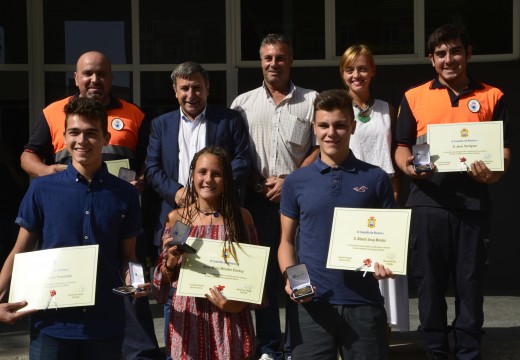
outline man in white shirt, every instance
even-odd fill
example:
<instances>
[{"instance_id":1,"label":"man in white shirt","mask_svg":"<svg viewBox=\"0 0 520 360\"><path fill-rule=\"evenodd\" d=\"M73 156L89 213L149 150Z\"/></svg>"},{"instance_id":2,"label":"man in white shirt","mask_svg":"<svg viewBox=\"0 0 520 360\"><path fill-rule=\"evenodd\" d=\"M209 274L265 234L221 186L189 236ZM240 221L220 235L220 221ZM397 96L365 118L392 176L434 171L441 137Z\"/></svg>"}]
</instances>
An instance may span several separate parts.
<instances>
[{"instance_id":1,"label":"man in white shirt","mask_svg":"<svg viewBox=\"0 0 520 360\"><path fill-rule=\"evenodd\" d=\"M268 307L256 310L256 333L259 340L258 351L262 359L278 359L281 355L280 348L281 336L278 305L278 292L281 288L279 268L276 254L280 237L280 221L279 206L281 190L285 176L302 166L314 143L312 128L313 103L317 93L313 90L304 89L294 85L290 79L290 72L293 61L293 52L291 42L286 36L279 34L269 34L262 41L260 47L261 65L264 79L262 85L258 88L240 95L233 101L231 108L240 111L249 129L252 166L247 182L245 198L245 206L252 213L261 244L271 247L271 251L265 287L269 303ZM285 349L286 357L290 355L290 349Z\"/></svg>"}]
</instances>

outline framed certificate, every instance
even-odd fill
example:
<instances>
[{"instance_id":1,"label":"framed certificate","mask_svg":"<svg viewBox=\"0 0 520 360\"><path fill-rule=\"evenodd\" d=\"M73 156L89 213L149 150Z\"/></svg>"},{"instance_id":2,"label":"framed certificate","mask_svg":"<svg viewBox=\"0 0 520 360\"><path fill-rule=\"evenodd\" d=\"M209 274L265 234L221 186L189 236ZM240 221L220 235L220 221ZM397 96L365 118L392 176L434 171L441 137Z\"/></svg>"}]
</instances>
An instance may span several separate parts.
<instances>
[{"instance_id":1,"label":"framed certificate","mask_svg":"<svg viewBox=\"0 0 520 360\"><path fill-rule=\"evenodd\" d=\"M326 267L334 269L374 271L373 263L377 262L388 267L397 275L406 275L409 233L411 209L369 209L347 208L335 208Z\"/></svg>"},{"instance_id":2,"label":"framed certificate","mask_svg":"<svg viewBox=\"0 0 520 360\"><path fill-rule=\"evenodd\" d=\"M269 254L269 247L259 246L240 243L240 247L234 244L237 262L224 247L224 241L190 237L186 242L197 251L193 254L185 253L178 281L177 294L182 296L205 297L211 287L218 286L221 292L227 299L258 304L261 304ZM227 263L223 257L226 256Z\"/></svg>"},{"instance_id":3,"label":"framed certificate","mask_svg":"<svg viewBox=\"0 0 520 360\"><path fill-rule=\"evenodd\" d=\"M503 121L484 121L482 122L457 123L441 124L432 124L428 125L427 134L427 141L430 146L431 161L436 165L436 171L445 172L467 171L471 163L482 160L491 171L504 171L504 164Z\"/></svg>"},{"instance_id":4,"label":"framed certificate","mask_svg":"<svg viewBox=\"0 0 520 360\"><path fill-rule=\"evenodd\" d=\"M96 281L99 245L87 245L85 246L68 247L20 253L15 255L10 288L9 302L27 301L28 305L22 310L60 308L95 305Z\"/></svg>"}]
</instances>

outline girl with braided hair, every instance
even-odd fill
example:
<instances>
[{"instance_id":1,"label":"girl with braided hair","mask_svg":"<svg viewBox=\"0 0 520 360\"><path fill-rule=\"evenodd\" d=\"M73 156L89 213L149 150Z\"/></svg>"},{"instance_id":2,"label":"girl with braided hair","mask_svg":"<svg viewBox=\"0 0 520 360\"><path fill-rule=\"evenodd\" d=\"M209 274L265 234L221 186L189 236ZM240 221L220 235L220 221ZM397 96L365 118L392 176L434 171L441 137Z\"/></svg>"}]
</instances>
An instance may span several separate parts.
<instances>
[{"instance_id":1,"label":"girl with braided hair","mask_svg":"<svg viewBox=\"0 0 520 360\"><path fill-rule=\"evenodd\" d=\"M190 237L224 240L223 252L230 252L232 257L240 242L258 244L256 233L250 213L238 205L237 193L234 188L231 165L227 153L221 147L211 146L203 149L194 156L190 168L190 179L185 190L185 207L173 210L168 216L163 237L163 250L159 258L154 275L154 289L159 301L165 300L171 287L176 287L184 253L175 246L166 245L172 240L170 233L176 221L180 221L190 227ZM173 295L168 335L166 343L166 350L172 359L247 359L253 355L255 334L249 307L247 303L229 300L222 295L218 287L214 286L204 298L199 298Z\"/></svg>"}]
</instances>

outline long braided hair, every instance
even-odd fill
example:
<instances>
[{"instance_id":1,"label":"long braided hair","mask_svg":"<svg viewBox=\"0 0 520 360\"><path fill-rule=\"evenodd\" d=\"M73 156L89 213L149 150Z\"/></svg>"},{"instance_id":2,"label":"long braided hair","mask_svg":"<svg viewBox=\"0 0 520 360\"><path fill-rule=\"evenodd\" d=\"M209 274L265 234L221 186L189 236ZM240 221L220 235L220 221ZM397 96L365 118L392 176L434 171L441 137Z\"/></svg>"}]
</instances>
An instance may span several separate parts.
<instances>
[{"instance_id":1,"label":"long braided hair","mask_svg":"<svg viewBox=\"0 0 520 360\"><path fill-rule=\"evenodd\" d=\"M223 218L226 237L225 240L236 243L243 242L250 243L249 237L245 227L238 199L238 193L235 189L232 172L231 162L227 153L223 148L216 146L208 146L196 153L194 156L190 166L190 172L188 184L186 185L185 198L185 202L186 206L180 214L183 221L190 227L197 214L197 210L193 207L187 205L196 203L197 199L197 194L193 185L193 175L198 159L203 155L210 154L216 156L223 171L224 189L221 202L221 214Z\"/></svg>"}]
</instances>

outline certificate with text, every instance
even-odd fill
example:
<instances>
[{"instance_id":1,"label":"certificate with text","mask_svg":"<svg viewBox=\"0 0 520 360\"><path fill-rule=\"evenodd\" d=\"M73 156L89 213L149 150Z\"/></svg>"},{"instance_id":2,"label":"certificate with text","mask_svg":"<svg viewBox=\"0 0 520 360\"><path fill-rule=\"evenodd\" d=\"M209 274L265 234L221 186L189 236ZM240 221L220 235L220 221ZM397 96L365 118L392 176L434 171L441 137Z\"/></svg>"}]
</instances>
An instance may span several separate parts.
<instances>
[{"instance_id":1,"label":"certificate with text","mask_svg":"<svg viewBox=\"0 0 520 360\"><path fill-rule=\"evenodd\" d=\"M408 245L411 209L383 209L335 208L326 268L337 269L374 272L374 262L382 264L389 268L397 275L406 275L407 265Z\"/></svg>"},{"instance_id":2,"label":"certificate with text","mask_svg":"<svg viewBox=\"0 0 520 360\"><path fill-rule=\"evenodd\" d=\"M468 171L471 164L476 161L482 160L491 171L504 171L504 164L503 121L485 121L483 122L457 123L443 124L428 124L427 141L430 146L431 161L436 165L436 171L445 172Z\"/></svg>"},{"instance_id":3,"label":"certificate with text","mask_svg":"<svg viewBox=\"0 0 520 360\"><path fill-rule=\"evenodd\" d=\"M269 247L245 244L233 244L235 256L225 246L224 241L189 237L186 243L196 249L196 254L185 253L177 285L177 294L182 296L205 297L205 294L210 294L209 289L217 286L225 298L233 300L257 304L261 304L269 254Z\"/></svg>"},{"instance_id":4,"label":"certificate with text","mask_svg":"<svg viewBox=\"0 0 520 360\"><path fill-rule=\"evenodd\" d=\"M29 305L21 310L40 309L52 309L82 306L91 306L95 304L97 267L98 259L99 245L87 245L43 250L21 253L15 255L10 288L9 302L27 301Z\"/></svg>"}]
</instances>

